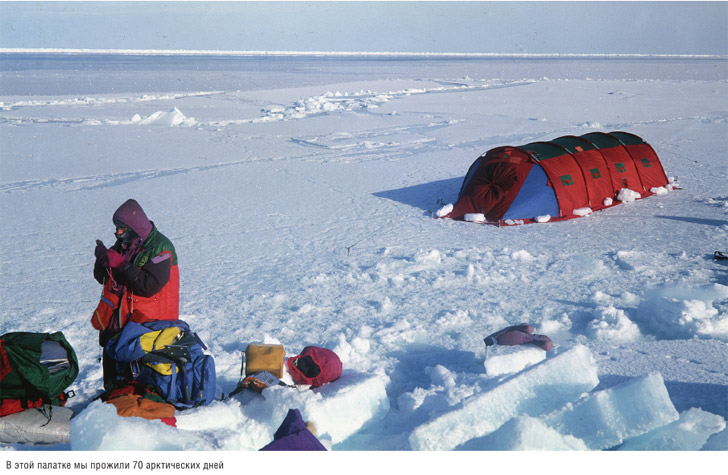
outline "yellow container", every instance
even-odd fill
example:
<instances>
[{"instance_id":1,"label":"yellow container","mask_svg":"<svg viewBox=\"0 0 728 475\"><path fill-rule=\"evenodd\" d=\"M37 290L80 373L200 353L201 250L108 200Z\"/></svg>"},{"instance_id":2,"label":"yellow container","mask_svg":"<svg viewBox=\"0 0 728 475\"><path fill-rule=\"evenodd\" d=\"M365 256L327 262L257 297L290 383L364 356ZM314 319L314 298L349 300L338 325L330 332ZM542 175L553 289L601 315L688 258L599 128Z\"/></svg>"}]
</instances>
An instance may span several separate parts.
<instances>
[{"instance_id":1,"label":"yellow container","mask_svg":"<svg viewBox=\"0 0 728 475\"><path fill-rule=\"evenodd\" d=\"M285 352L283 346L279 344L249 343L245 351L245 360L246 358L245 372L246 376L261 371L267 371L280 379L283 375L283 368Z\"/></svg>"}]
</instances>

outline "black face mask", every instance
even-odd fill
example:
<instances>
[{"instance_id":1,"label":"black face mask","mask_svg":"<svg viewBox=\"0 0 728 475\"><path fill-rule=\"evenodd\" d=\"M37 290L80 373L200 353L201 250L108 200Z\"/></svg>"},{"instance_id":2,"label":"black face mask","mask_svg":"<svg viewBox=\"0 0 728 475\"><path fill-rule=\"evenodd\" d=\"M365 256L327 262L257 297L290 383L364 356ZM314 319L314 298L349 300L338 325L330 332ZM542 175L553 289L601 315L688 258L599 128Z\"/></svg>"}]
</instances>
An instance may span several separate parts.
<instances>
[{"instance_id":1,"label":"black face mask","mask_svg":"<svg viewBox=\"0 0 728 475\"><path fill-rule=\"evenodd\" d=\"M127 244L131 243L135 238L136 240L137 235L132 229L124 225L116 224L117 228L115 233L115 237L123 243ZM118 231L123 230L121 234Z\"/></svg>"}]
</instances>

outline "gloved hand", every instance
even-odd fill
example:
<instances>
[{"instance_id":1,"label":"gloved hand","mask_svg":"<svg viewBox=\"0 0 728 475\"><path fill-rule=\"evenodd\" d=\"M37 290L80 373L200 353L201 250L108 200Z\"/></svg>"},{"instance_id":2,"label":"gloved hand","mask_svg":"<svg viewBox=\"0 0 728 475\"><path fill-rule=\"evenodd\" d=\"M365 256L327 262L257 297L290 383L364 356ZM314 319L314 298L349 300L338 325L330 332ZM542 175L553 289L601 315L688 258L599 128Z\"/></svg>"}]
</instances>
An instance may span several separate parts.
<instances>
[{"instance_id":1,"label":"gloved hand","mask_svg":"<svg viewBox=\"0 0 728 475\"><path fill-rule=\"evenodd\" d=\"M108 262L108 266L113 269L116 269L121 267L126 263L126 259L120 254L116 251L112 249L108 249L106 252Z\"/></svg>"},{"instance_id":2,"label":"gloved hand","mask_svg":"<svg viewBox=\"0 0 728 475\"><path fill-rule=\"evenodd\" d=\"M103 267L107 267L109 264L107 254L107 250L102 241L98 240L96 242L97 245L94 252L97 262Z\"/></svg>"}]
</instances>

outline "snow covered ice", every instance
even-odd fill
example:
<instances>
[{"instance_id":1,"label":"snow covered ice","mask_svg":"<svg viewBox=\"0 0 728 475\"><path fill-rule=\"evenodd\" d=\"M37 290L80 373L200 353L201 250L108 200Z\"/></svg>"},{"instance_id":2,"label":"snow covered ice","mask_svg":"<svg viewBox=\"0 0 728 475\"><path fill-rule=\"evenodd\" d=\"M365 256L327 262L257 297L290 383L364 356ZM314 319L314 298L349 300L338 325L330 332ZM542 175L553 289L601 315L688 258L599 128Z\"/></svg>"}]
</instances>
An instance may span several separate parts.
<instances>
[{"instance_id":1,"label":"snow covered ice","mask_svg":"<svg viewBox=\"0 0 728 475\"><path fill-rule=\"evenodd\" d=\"M539 362L546 358L546 353L542 349L532 345L514 346L508 346L500 345L493 349L488 350L486 356L484 363L486 375L495 376L505 374L514 373L523 369L528 366Z\"/></svg>"},{"instance_id":2,"label":"snow covered ice","mask_svg":"<svg viewBox=\"0 0 728 475\"><path fill-rule=\"evenodd\" d=\"M332 450L728 450L728 266L711 255L728 247L726 60L721 58L568 58L286 57L38 55L5 52L0 60L0 269L0 331L63 331L79 357L80 373L73 386L71 442L50 446L59 450L256 450L268 443L290 407L317 424L322 442ZM119 418L112 408L93 400L103 387L97 339L89 320L101 290L92 275L94 240L112 241L111 213L128 198L135 198L178 250L181 279L181 315L209 346L223 391L229 395L239 379L241 353L250 342L280 342L291 356L310 344L331 348L343 359L343 378L316 390L269 388L251 400L235 396L206 407L177 412L177 429L152 421ZM673 184L645 200L626 189L607 210L572 210L583 217L557 223L542 215L535 224L500 227L437 218L455 200L468 166L489 149L613 129L636 133L654 147ZM485 351L483 338L499 329L526 321L556 344L549 353L529 347Z\"/></svg>"},{"instance_id":3,"label":"snow covered ice","mask_svg":"<svg viewBox=\"0 0 728 475\"><path fill-rule=\"evenodd\" d=\"M545 417L545 423L555 428L561 433L572 435L583 440L590 449L605 449L618 446L623 440L643 434L672 422L679 417L672 403L659 373L651 373L645 376L636 378L608 389L597 391L572 405L567 405L562 409Z\"/></svg>"},{"instance_id":4,"label":"snow covered ice","mask_svg":"<svg viewBox=\"0 0 728 475\"><path fill-rule=\"evenodd\" d=\"M582 344L572 349L521 372L485 391L464 401L462 406L435 418L416 428L410 436L410 445L417 450L450 450L471 439L489 434L510 419L520 414L538 416L558 408L596 387L598 383L596 366L588 349Z\"/></svg>"},{"instance_id":5,"label":"snow covered ice","mask_svg":"<svg viewBox=\"0 0 728 475\"><path fill-rule=\"evenodd\" d=\"M725 419L717 415L696 408L692 408L680 414L678 420L660 427L643 435L632 438L620 446L620 450L700 450L711 436L725 430L726 424Z\"/></svg>"}]
</instances>

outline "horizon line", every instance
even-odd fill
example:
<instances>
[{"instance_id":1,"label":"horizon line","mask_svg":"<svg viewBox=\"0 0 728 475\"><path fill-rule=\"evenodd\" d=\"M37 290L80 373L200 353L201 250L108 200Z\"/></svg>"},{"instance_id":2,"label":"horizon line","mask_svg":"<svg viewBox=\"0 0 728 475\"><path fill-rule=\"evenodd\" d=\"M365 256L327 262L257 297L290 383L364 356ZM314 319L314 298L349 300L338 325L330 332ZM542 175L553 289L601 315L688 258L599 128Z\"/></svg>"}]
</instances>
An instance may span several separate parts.
<instances>
[{"instance_id":1,"label":"horizon line","mask_svg":"<svg viewBox=\"0 0 728 475\"><path fill-rule=\"evenodd\" d=\"M438 52L376 52L354 51L304 51L224 50L191 50L181 49L175 50L153 49L96 49L74 48L0 48L0 54L65 54L72 55L87 54L92 55L109 54L135 56L219 56L262 57L266 56L283 57L297 56L304 57L318 56L363 57L396 57L473 58L634 58L693 59L728 59L728 55L710 54L680 54L658 53L464 53L450 52L446 53Z\"/></svg>"}]
</instances>

